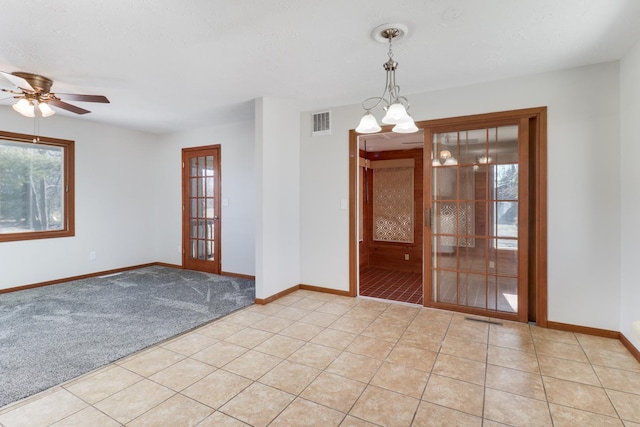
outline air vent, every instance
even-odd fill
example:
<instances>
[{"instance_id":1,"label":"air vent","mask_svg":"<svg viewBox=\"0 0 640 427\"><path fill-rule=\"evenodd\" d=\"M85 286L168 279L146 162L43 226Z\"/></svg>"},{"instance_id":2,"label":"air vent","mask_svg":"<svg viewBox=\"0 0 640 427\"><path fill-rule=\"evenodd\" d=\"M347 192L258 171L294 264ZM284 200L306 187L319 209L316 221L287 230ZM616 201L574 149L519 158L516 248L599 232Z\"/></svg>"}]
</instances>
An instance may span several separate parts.
<instances>
[{"instance_id":1,"label":"air vent","mask_svg":"<svg viewBox=\"0 0 640 427\"><path fill-rule=\"evenodd\" d=\"M331 128L330 111L323 112L313 113L313 127L312 136L329 135L331 134Z\"/></svg>"}]
</instances>

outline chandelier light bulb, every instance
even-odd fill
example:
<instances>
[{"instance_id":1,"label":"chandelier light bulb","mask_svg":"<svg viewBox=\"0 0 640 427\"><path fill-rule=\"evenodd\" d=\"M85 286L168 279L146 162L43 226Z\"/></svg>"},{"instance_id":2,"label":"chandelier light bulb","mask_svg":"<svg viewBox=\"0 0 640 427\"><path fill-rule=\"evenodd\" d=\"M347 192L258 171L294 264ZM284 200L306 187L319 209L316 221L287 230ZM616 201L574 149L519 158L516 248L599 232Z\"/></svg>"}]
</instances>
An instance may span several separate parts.
<instances>
[{"instance_id":1,"label":"chandelier light bulb","mask_svg":"<svg viewBox=\"0 0 640 427\"><path fill-rule=\"evenodd\" d=\"M15 104L12 107L15 111L26 117L35 117L34 106L31 101L27 100L26 98L22 98Z\"/></svg>"},{"instance_id":2,"label":"chandelier light bulb","mask_svg":"<svg viewBox=\"0 0 640 427\"><path fill-rule=\"evenodd\" d=\"M412 118L407 114L406 119L399 121L392 129L393 132L400 133L413 133L419 130L415 124Z\"/></svg>"},{"instance_id":3,"label":"chandelier light bulb","mask_svg":"<svg viewBox=\"0 0 640 427\"><path fill-rule=\"evenodd\" d=\"M381 129L374 115L369 112L366 112L361 119L360 123L356 129L356 132L361 133L375 133L380 131Z\"/></svg>"},{"instance_id":4,"label":"chandelier light bulb","mask_svg":"<svg viewBox=\"0 0 640 427\"><path fill-rule=\"evenodd\" d=\"M386 114L382 120L382 123L389 124L397 124L408 119L412 121L408 115L404 106L401 103L397 102L390 105L387 110Z\"/></svg>"}]
</instances>

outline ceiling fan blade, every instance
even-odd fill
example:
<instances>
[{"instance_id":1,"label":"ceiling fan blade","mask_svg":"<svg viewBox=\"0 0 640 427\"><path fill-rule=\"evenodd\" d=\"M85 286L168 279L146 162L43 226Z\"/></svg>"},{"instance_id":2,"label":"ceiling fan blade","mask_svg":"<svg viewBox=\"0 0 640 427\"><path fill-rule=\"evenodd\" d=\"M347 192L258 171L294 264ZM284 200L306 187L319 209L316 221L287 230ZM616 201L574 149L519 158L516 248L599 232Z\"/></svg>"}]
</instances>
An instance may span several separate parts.
<instances>
[{"instance_id":1,"label":"ceiling fan blade","mask_svg":"<svg viewBox=\"0 0 640 427\"><path fill-rule=\"evenodd\" d=\"M55 93L55 96L71 101L87 102L104 103L111 103L105 96L99 95L87 95L64 93Z\"/></svg>"},{"instance_id":2,"label":"ceiling fan blade","mask_svg":"<svg viewBox=\"0 0 640 427\"><path fill-rule=\"evenodd\" d=\"M1 74L13 84L17 87L21 89L27 90L32 92L36 92L36 91L31 85L28 81L21 77L17 76L13 74L0 71L0 75Z\"/></svg>"},{"instance_id":3,"label":"ceiling fan blade","mask_svg":"<svg viewBox=\"0 0 640 427\"><path fill-rule=\"evenodd\" d=\"M62 101L57 99L52 99L48 101L48 103L62 109L78 114L83 114L90 113L90 111Z\"/></svg>"}]
</instances>

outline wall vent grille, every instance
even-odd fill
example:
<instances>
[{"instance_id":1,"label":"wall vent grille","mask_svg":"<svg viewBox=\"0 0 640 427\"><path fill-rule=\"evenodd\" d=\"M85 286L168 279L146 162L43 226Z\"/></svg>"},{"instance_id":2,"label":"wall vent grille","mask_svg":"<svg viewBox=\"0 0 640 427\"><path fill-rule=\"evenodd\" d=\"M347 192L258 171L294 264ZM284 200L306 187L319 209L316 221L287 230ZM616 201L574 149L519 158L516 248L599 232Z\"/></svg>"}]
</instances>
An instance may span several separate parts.
<instances>
[{"instance_id":1,"label":"wall vent grille","mask_svg":"<svg viewBox=\"0 0 640 427\"><path fill-rule=\"evenodd\" d=\"M332 112L328 111L323 112L313 113L312 117L313 119L313 125L312 136L329 135L331 134L331 113Z\"/></svg>"}]
</instances>

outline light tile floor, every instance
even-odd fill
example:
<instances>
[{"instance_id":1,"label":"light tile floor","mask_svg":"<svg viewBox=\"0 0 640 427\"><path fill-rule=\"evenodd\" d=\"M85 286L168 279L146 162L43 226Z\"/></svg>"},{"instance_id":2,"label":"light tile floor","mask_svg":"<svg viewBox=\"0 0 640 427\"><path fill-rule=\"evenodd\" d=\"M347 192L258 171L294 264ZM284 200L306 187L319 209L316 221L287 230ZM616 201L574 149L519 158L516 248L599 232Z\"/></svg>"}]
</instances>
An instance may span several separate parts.
<instances>
[{"instance_id":1,"label":"light tile floor","mask_svg":"<svg viewBox=\"0 0 640 427\"><path fill-rule=\"evenodd\" d=\"M0 410L1 426L73 426L341 426L615 426L640 427L640 365L619 341L506 322L501 326L466 320L465 315L363 298L350 298L299 290L266 306L251 306L218 321L118 361L103 368Z\"/></svg>"}]
</instances>

